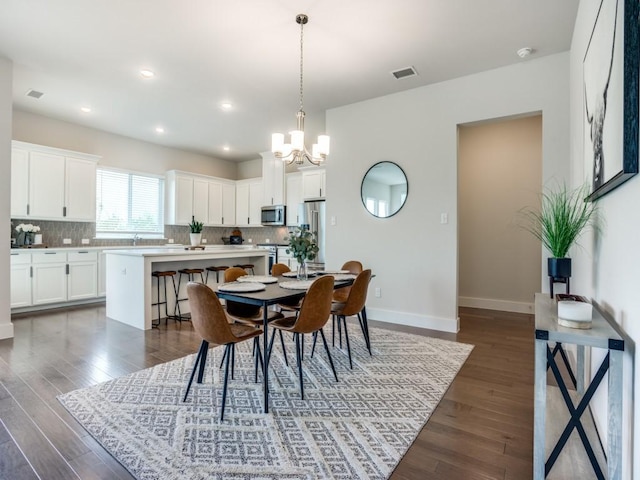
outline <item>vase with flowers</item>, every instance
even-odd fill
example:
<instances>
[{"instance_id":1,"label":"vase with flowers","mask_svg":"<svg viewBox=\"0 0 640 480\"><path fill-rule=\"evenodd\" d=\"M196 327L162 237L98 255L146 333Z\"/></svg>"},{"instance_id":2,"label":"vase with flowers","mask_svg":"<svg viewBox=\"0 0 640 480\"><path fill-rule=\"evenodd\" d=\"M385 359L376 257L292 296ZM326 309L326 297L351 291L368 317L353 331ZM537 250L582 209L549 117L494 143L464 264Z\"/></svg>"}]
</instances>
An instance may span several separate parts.
<instances>
[{"instance_id":1,"label":"vase with flowers","mask_svg":"<svg viewBox=\"0 0 640 480\"><path fill-rule=\"evenodd\" d=\"M34 234L40 231L40 227L36 225L30 224L20 224L14 229L18 232L16 238L16 245L21 246L26 246L34 244Z\"/></svg>"},{"instance_id":2,"label":"vase with flowers","mask_svg":"<svg viewBox=\"0 0 640 480\"><path fill-rule=\"evenodd\" d=\"M293 255L296 259L298 263L298 279L305 280L308 278L306 261L315 259L319 250L316 238L316 234L305 228L295 227L286 239L289 243L286 252Z\"/></svg>"}]
</instances>

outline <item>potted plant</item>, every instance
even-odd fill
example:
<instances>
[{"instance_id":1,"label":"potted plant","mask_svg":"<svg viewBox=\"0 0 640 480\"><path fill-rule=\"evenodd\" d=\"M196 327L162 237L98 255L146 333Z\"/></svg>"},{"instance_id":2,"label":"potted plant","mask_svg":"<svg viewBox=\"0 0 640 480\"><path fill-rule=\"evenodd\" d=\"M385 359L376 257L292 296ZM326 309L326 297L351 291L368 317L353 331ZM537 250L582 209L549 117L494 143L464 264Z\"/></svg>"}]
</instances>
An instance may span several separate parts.
<instances>
[{"instance_id":1,"label":"potted plant","mask_svg":"<svg viewBox=\"0 0 640 480\"><path fill-rule=\"evenodd\" d=\"M190 231L190 242L192 246L197 246L201 244L202 230L204 225L203 222L199 222L195 220L194 216L192 216L192 221L189 225Z\"/></svg>"},{"instance_id":2,"label":"potted plant","mask_svg":"<svg viewBox=\"0 0 640 480\"><path fill-rule=\"evenodd\" d=\"M568 190L565 184L557 190L548 190L542 193L540 210L528 207L521 211L526 221L522 226L539 239L552 256L548 258L548 274L552 281L556 279L568 279L571 275L571 259L567 257L568 251L576 242L581 233L588 227L593 227L597 208L595 204L584 200L588 194L588 187L584 185L573 190Z\"/></svg>"},{"instance_id":3,"label":"potted plant","mask_svg":"<svg viewBox=\"0 0 640 480\"><path fill-rule=\"evenodd\" d=\"M16 239L16 244L19 246L32 245L34 242L34 234L40 231L40 227L36 225L30 224L24 224L20 223L15 229L18 233Z\"/></svg>"},{"instance_id":4,"label":"potted plant","mask_svg":"<svg viewBox=\"0 0 640 480\"><path fill-rule=\"evenodd\" d=\"M306 280L307 276L306 261L315 259L315 258L319 250L316 239L315 233L305 228L295 227L293 231L291 231L289 237L284 239L289 241L289 245L286 252L293 255L298 262L298 279Z\"/></svg>"}]
</instances>

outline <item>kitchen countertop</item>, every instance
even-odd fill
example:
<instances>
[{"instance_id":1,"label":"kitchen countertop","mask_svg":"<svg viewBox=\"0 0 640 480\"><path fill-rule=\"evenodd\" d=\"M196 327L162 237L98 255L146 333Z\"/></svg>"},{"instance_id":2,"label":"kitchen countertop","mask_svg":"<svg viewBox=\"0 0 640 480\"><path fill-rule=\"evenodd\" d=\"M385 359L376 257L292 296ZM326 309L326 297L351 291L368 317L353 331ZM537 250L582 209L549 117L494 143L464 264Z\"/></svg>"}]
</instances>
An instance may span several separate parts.
<instances>
[{"instance_id":1,"label":"kitchen countertop","mask_svg":"<svg viewBox=\"0 0 640 480\"><path fill-rule=\"evenodd\" d=\"M10 248L10 254L48 252L60 252L75 251L79 250L86 251L121 250L147 250L182 251L189 246L180 244L168 244L164 245L145 245L133 246L129 245L113 246L72 246L48 248L44 247L36 248ZM210 245L205 245L205 251L220 250L238 250L255 249L255 246L226 245L218 244L212 244Z\"/></svg>"},{"instance_id":2,"label":"kitchen countertop","mask_svg":"<svg viewBox=\"0 0 640 480\"><path fill-rule=\"evenodd\" d=\"M107 253L111 254L141 257L164 257L168 256L175 257L209 257L212 255L220 255L233 254L234 256L251 254L252 255L266 255L267 253L264 249L260 249L255 247L235 246L222 246L209 247L204 250L190 250L160 247L162 248L124 249L119 249L111 250Z\"/></svg>"}]
</instances>

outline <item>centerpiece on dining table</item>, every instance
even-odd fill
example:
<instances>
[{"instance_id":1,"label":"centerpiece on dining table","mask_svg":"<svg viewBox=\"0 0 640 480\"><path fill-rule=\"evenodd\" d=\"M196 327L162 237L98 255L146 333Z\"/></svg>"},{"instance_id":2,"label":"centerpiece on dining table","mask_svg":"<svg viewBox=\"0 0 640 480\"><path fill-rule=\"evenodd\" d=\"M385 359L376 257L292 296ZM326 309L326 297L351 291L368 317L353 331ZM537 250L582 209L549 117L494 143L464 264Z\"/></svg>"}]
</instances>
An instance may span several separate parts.
<instances>
[{"instance_id":1,"label":"centerpiece on dining table","mask_svg":"<svg viewBox=\"0 0 640 480\"><path fill-rule=\"evenodd\" d=\"M295 227L285 239L289 244L286 252L293 255L298 263L297 278L301 280L308 280L307 261L311 261L315 259L319 249L315 232L311 232L308 228Z\"/></svg>"}]
</instances>

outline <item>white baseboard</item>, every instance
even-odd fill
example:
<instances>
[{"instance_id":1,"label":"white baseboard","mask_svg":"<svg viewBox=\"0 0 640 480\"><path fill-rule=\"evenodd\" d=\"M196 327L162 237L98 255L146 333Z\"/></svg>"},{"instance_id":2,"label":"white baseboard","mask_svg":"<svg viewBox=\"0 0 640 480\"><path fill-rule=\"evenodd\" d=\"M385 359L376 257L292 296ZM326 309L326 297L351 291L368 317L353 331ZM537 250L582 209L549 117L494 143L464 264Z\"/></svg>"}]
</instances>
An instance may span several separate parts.
<instances>
[{"instance_id":1,"label":"white baseboard","mask_svg":"<svg viewBox=\"0 0 640 480\"><path fill-rule=\"evenodd\" d=\"M14 336L14 328L13 324L10 322L6 324L0 324L0 339L13 338Z\"/></svg>"},{"instance_id":2,"label":"white baseboard","mask_svg":"<svg viewBox=\"0 0 640 480\"><path fill-rule=\"evenodd\" d=\"M496 299L491 299L468 297L459 297L458 302L459 306L464 307L480 308L485 309L505 311L509 312L530 314L534 313L534 303L518 302Z\"/></svg>"},{"instance_id":3,"label":"white baseboard","mask_svg":"<svg viewBox=\"0 0 640 480\"><path fill-rule=\"evenodd\" d=\"M367 318L371 320L378 320L384 322L429 329L437 330L446 332L457 333L459 329L459 318L452 319L435 317L410 313L373 308L367 308Z\"/></svg>"}]
</instances>

